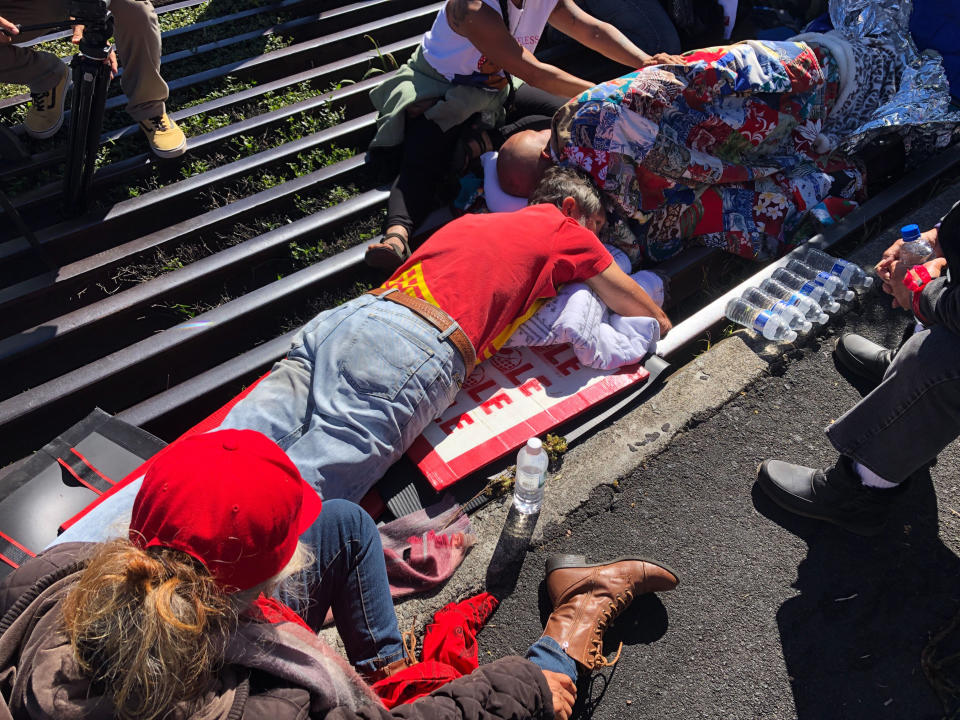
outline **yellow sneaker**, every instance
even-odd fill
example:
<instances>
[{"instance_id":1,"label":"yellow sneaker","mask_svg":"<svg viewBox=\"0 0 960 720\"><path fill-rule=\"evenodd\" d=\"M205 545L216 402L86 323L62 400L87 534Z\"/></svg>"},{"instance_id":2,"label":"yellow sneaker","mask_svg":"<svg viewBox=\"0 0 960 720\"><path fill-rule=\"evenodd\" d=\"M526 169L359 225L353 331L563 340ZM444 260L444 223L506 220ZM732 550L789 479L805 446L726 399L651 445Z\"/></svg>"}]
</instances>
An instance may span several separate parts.
<instances>
[{"instance_id":1,"label":"yellow sneaker","mask_svg":"<svg viewBox=\"0 0 960 720\"><path fill-rule=\"evenodd\" d=\"M24 126L27 134L36 139L47 139L56 134L62 126L64 120L65 98L70 85L70 73L66 65L63 65L63 74L60 80L53 89L43 92L31 92L32 103L24 118Z\"/></svg>"},{"instance_id":2,"label":"yellow sneaker","mask_svg":"<svg viewBox=\"0 0 960 720\"><path fill-rule=\"evenodd\" d=\"M146 120L140 121L140 125L147 138L153 153L162 158L172 158L180 156L186 151L187 143L186 136L176 123L164 112L163 115L150 118Z\"/></svg>"}]
</instances>

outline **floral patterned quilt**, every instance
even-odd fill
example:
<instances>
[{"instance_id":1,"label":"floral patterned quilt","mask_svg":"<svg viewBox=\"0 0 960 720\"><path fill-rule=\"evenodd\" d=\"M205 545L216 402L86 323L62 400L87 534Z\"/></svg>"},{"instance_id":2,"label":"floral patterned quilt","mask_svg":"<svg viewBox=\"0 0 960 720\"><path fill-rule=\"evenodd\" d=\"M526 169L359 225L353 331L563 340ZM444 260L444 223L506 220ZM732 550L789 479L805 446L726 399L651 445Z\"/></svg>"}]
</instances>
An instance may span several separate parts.
<instances>
[{"instance_id":1,"label":"floral patterned quilt","mask_svg":"<svg viewBox=\"0 0 960 720\"><path fill-rule=\"evenodd\" d=\"M830 53L821 46L799 42L748 41L727 46L694 51L685 55L686 65L649 67L595 87L573 99L555 115L550 149L556 162L578 166L589 173L604 192L614 211L633 219L645 256L659 262L677 253L689 241L719 247L744 257L762 259L780 254L787 248L789 232L803 219L804 214L831 194L848 199L862 199L865 179L861 167L848 157L827 154L829 114L839 92L839 73ZM855 202L830 203L830 212L849 212Z\"/></svg>"}]
</instances>

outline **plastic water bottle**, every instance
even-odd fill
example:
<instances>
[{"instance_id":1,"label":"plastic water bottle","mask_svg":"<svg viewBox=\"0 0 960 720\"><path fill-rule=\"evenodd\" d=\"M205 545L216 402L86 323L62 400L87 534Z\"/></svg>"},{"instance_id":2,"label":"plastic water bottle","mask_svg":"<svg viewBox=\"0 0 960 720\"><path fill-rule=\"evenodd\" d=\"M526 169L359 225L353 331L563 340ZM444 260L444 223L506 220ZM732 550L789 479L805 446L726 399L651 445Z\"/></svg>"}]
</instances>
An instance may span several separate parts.
<instances>
[{"instance_id":1,"label":"plastic water bottle","mask_svg":"<svg viewBox=\"0 0 960 720\"><path fill-rule=\"evenodd\" d=\"M539 511L542 503L548 463L547 453L543 450L541 441L537 438L530 438L526 444L518 453L516 467L513 505L520 513L531 514Z\"/></svg>"},{"instance_id":2,"label":"plastic water bottle","mask_svg":"<svg viewBox=\"0 0 960 720\"><path fill-rule=\"evenodd\" d=\"M901 228L901 235L904 242L900 249L900 260L909 268L927 261L933 257L934 251L932 245L921 237L919 227L915 224L911 224Z\"/></svg>"},{"instance_id":3,"label":"plastic water bottle","mask_svg":"<svg viewBox=\"0 0 960 720\"><path fill-rule=\"evenodd\" d=\"M803 259L810 266L818 270L828 272L839 277L845 287L865 290L870 288L873 284L874 279L859 266L846 260L834 257L817 248L807 247Z\"/></svg>"},{"instance_id":4,"label":"plastic water bottle","mask_svg":"<svg viewBox=\"0 0 960 720\"><path fill-rule=\"evenodd\" d=\"M791 258L786 265L786 269L805 279L813 281L817 285L824 287L832 297L849 301L855 297L854 291L846 290L839 277L835 276L830 273L817 270L804 262Z\"/></svg>"},{"instance_id":5,"label":"plastic water bottle","mask_svg":"<svg viewBox=\"0 0 960 720\"><path fill-rule=\"evenodd\" d=\"M801 311L778 298L774 297L755 287L748 287L741 295L741 297L759 308L768 310L785 321L790 329L799 332L808 332L813 324L807 320Z\"/></svg>"},{"instance_id":6,"label":"plastic water bottle","mask_svg":"<svg viewBox=\"0 0 960 720\"><path fill-rule=\"evenodd\" d=\"M771 278L765 278L760 285L760 289L772 296L784 300L787 304L795 307L802 312L808 321L824 324L828 321L828 316L817 303L810 298L798 292Z\"/></svg>"},{"instance_id":7,"label":"plastic water bottle","mask_svg":"<svg viewBox=\"0 0 960 720\"><path fill-rule=\"evenodd\" d=\"M840 309L840 305L834 300L824 288L813 283L782 268L775 268L771 277L789 288L806 296L816 303L827 313L835 313Z\"/></svg>"},{"instance_id":8,"label":"plastic water bottle","mask_svg":"<svg viewBox=\"0 0 960 720\"><path fill-rule=\"evenodd\" d=\"M785 320L774 314L770 310L762 309L741 298L733 298L728 303L725 310L725 314L727 318L762 335L765 339L778 342L792 342L797 338L797 333L789 328Z\"/></svg>"}]
</instances>

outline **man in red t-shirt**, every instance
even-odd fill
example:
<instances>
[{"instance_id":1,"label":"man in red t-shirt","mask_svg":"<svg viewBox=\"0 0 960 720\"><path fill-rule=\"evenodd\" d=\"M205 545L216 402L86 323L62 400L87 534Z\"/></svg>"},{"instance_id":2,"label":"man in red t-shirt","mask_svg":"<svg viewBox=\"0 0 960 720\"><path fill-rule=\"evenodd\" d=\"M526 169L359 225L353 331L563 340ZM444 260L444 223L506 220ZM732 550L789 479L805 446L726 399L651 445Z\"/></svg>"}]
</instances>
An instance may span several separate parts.
<instances>
[{"instance_id":1,"label":"man in red t-shirt","mask_svg":"<svg viewBox=\"0 0 960 720\"><path fill-rule=\"evenodd\" d=\"M531 206L514 213L464 216L441 228L380 288L318 315L297 334L290 352L250 394L230 411L221 428L255 428L275 440L289 455L304 476L324 498L343 497L357 502L426 427L450 405L476 363L494 354L516 328L565 283L584 280L615 314L657 318L663 335L671 328L668 318L640 286L619 268L597 237L605 218L598 191L586 175L571 168L552 168L531 196Z\"/></svg>"}]
</instances>

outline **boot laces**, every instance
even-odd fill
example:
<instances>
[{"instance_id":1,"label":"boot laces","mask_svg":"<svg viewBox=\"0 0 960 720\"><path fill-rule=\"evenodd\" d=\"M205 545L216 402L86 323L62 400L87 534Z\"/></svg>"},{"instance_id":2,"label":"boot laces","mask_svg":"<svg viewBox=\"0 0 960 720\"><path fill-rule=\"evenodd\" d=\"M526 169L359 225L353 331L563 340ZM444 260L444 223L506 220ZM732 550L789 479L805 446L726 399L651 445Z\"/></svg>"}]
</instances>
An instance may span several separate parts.
<instances>
[{"instance_id":1,"label":"boot laces","mask_svg":"<svg viewBox=\"0 0 960 720\"><path fill-rule=\"evenodd\" d=\"M620 641L616 654L612 660L607 660L602 651L603 634L609 625L633 599L633 591L628 589L622 593L617 594L602 613L602 617L597 624L592 642L594 659L597 667L611 667L618 662L622 652L623 642Z\"/></svg>"},{"instance_id":2,"label":"boot laces","mask_svg":"<svg viewBox=\"0 0 960 720\"><path fill-rule=\"evenodd\" d=\"M417 641L414 628L415 616L411 622L411 626L409 630L405 630L401 632L401 638L408 665L412 665L417 664L416 651Z\"/></svg>"}]
</instances>

